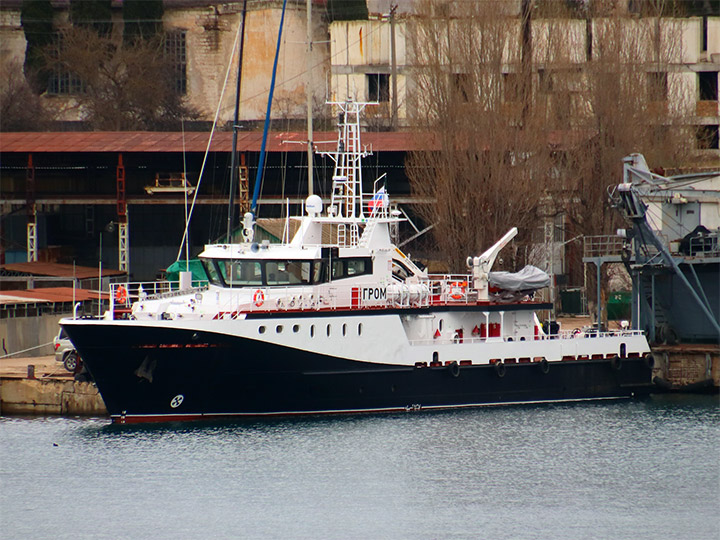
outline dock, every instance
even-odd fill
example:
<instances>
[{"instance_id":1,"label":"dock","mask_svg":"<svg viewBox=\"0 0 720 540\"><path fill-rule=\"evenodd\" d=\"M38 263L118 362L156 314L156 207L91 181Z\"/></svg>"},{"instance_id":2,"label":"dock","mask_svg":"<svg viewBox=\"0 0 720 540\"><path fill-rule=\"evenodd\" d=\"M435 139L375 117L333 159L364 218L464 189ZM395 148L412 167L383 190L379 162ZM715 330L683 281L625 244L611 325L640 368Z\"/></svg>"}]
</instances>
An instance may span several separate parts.
<instances>
[{"instance_id":1,"label":"dock","mask_svg":"<svg viewBox=\"0 0 720 540\"><path fill-rule=\"evenodd\" d=\"M51 415L74 416L106 416L107 412L103 401L94 383L75 381L73 374L66 371L61 363L55 361L54 356L41 356L43 357L4 358L0 359L0 415Z\"/></svg>"}]
</instances>

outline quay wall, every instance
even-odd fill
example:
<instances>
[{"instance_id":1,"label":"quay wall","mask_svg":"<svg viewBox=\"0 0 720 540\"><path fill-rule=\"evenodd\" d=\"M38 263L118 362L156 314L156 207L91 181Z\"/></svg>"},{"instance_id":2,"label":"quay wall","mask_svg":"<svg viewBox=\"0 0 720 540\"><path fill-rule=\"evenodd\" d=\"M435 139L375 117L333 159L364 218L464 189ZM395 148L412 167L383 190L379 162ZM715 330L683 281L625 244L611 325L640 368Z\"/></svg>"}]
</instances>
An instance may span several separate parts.
<instances>
[{"instance_id":1,"label":"quay wall","mask_svg":"<svg viewBox=\"0 0 720 540\"><path fill-rule=\"evenodd\" d=\"M720 346L682 344L674 346L654 346L652 352L656 362L654 374L658 375L661 379L657 383L666 390L684 390L689 391L702 390L702 388L718 390L720 386Z\"/></svg>"},{"instance_id":2,"label":"quay wall","mask_svg":"<svg viewBox=\"0 0 720 540\"><path fill-rule=\"evenodd\" d=\"M22 415L26 414L49 415L66 415L107 416L107 410L95 385L87 382L78 382L71 379L67 380L57 379L33 379L17 377L1 377L0 382L0 415Z\"/></svg>"},{"instance_id":3,"label":"quay wall","mask_svg":"<svg viewBox=\"0 0 720 540\"><path fill-rule=\"evenodd\" d=\"M34 357L43 356L54 353L52 343L53 339L59 332L59 320L70 315L55 314L25 317L15 317L0 319L0 356L11 354L23 351L22 356Z\"/></svg>"}]
</instances>

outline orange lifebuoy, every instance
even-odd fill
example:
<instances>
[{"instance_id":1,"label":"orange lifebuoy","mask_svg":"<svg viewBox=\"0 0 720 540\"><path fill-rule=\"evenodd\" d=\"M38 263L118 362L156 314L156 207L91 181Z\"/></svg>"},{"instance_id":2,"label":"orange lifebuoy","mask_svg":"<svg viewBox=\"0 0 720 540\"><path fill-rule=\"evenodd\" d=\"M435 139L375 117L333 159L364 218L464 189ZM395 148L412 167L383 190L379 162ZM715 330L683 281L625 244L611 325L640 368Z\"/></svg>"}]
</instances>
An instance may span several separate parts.
<instances>
[{"instance_id":1,"label":"orange lifebuoy","mask_svg":"<svg viewBox=\"0 0 720 540\"><path fill-rule=\"evenodd\" d=\"M265 298L264 294L262 290L258 289L259 290L256 290L253 296L253 302L256 307L260 307L263 305Z\"/></svg>"},{"instance_id":2,"label":"orange lifebuoy","mask_svg":"<svg viewBox=\"0 0 720 540\"><path fill-rule=\"evenodd\" d=\"M127 302L127 298L128 298L126 289L124 286L120 285L116 290L115 295L115 300L121 303L123 303Z\"/></svg>"},{"instance_id":3,"label":"orange lifebuoy","mask_svg":"<svg viewBox=\"0 0 720 540\"><path fill-rule=\"evenodd\" d=\"M452 299L459 300L465 297L465 292L466 282L461 283L459 282L454 282L450 284L450 296Z\"/></svg>"}]
</instances>

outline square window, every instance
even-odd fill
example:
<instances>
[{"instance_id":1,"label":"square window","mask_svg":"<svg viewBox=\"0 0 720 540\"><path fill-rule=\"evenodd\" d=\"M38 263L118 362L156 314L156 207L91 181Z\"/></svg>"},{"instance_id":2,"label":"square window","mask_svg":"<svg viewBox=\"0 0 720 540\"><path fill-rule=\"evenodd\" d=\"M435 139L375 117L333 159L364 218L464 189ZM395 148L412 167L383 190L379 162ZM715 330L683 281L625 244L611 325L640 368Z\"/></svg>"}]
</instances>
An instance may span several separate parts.
<instances>
[{"instance_id":1,"label":"square window","mask_svg":"<svg viewBox=\"0 0 720 540\"><path fill-rule=\"evenodd\" d=\"M389 74L369 74L366 75L368 92L368 99L372 101L383 102L389 102Z\"/></svg>"},{"instance_id":2,"label":"square window","mask_svg":"<svg viewBox=\"0 0 720 540\"><path fill-rule=\"evenodd\" d=\"M720 125L704 125L698 127L696 134L697 144L697 149L708 150L715 150L720 149L720 138L719 134L720 130Z\"/></svg>"},{"instance_id":3,"label":"square window","mask_svg":"<svg viewBox=\"0 0 720 540\"><path fill-rule=\"evenodd\" d=\"M503 89L505 102L516 102L520 100L520 96L521 94L519 84L520 79L517 73L503 73Z\"/></svg>"},{"instance_id":4,"label":"square window","mask_svg":"<svg viewBox=\"0 0 720 540\"><path fill-rule=\"evenodd\" d=\"M719 72L713 71L708 71L706 72L699 72L698 75L699 101L718 101L718 76Z\"/></svg>"},{"instance_id":5,"label":"square window","mask_svg":"<svg viewBox=\"0 0 720 540\"><path fill-rule=\"evenodd\" d=\"M470 76L466 73L454 73L452 76L452 87L455 94L459 100L466 103L472 101L473 92L472 89Z\"/></svg>"},{"instance_id":6,"label":"square window","mask_svg":"<svg viewBox=\"0 0 720 540\"><path fill-rule=\"evenodd\" d=\"M668 93L668 81L666 72L651 72L647 74L647 86L648 100L658 102L667 101Z\"/></svg>"}]
</instances>

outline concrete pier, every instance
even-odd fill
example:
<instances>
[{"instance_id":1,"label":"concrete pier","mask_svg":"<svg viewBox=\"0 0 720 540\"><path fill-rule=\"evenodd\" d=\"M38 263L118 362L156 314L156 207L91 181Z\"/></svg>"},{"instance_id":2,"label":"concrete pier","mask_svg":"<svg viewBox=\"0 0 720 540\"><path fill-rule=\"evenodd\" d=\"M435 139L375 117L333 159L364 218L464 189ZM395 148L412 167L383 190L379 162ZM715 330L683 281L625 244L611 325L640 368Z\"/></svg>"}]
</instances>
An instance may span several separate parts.
<instances>
[{"instance_id":1,"label":"concrete pier","mask_svg":"<svg viewBox=\"0 0 720 540\"><path fill-rule=\"evenodd\" d=\"M0 415L57 415L72 416L76 415L97 416L107 416L107 411L95 385L87 382L76 382L72 374L68 372L51 356L28 358L10 358L0 359Z\"/></svg>"}]
</instances>

